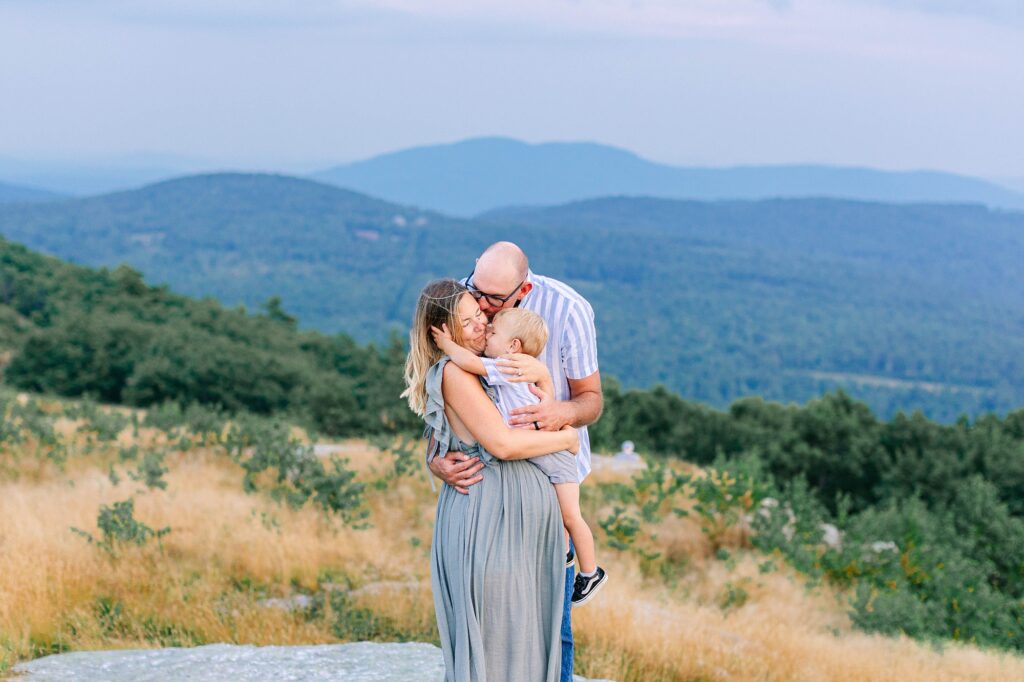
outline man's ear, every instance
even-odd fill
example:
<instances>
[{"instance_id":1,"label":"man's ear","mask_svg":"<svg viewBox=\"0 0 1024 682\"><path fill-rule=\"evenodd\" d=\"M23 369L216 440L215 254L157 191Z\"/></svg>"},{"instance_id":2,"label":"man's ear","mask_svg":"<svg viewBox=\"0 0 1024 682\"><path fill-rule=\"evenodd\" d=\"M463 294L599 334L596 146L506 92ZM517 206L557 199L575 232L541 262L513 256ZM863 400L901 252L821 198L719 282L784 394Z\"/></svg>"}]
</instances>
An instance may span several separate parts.
<instances>
[{"instance_id":1,"label":"man's ear","mask_svg":"<svg viewBox=\"0 0 1024 682\"><path fill-rule=\"evenodd\" d=\"M527 281L520 287L519 294L520 294L519 301L524 297L531 291L533 286L532 283Z\"/></svg>"}]
</instances>

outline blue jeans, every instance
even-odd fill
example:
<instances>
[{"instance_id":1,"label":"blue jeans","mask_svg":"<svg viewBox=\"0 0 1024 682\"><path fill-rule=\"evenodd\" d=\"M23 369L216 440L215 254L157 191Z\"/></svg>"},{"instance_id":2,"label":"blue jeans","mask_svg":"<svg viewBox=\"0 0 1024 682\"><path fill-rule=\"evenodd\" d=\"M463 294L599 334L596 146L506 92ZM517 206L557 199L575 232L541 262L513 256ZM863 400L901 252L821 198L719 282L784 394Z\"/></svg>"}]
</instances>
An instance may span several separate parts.
<instances>
[{"instance_id":1,"label":"blue jeans","mask_svg":"<svg viewBox=\"0 0 1024 682\"><path fill-rule=\"evenodd\" d=\"M573 566L566 569L565 594L561 631L562 647L561 670L560 682L572 682L573 677L574 645L571 624L571 600L573 589L575 570ZM575 553L574 547L570 539L570 549Z\"/></svg>"}]
</instances>

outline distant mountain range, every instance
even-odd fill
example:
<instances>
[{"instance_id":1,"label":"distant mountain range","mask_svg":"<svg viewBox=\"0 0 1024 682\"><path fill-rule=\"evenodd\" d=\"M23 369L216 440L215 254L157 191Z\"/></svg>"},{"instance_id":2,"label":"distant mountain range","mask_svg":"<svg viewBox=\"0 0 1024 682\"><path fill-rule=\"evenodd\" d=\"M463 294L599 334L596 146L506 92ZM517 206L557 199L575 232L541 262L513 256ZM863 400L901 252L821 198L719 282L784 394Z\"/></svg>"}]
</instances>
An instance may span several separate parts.
<instances>
[{"instance_id":1,"label":"distant mountain range","mask_svg":"<svg viewBox=\"0 0 1024 682\"><path fill-rule=\"evenodd\" d=\"M379 340L407 328L417 292L432 276L464 276L483 247L498 239L514 239L528 251L534 271L564 279L590 299L597 312L602 370L635 387L663 383L685 396L721 406L744 394L799 403L840 385L882 413L918 408L937 418L1024 406L1024 214L962 205L895 205L828 199L703 202L618 197L544 208L496 210L477 220L462 220L289 176L220 174L188 177L110 195L44 204L0 205L0 235L34 248L88 265L132 264L154 283L166 282L178 291L254 308L276 294L305 327L346 332L361 340Z\"/></svg>"},{"instance_id":2,"label":"distant mountain range","mask_svg":"<svg viewBox=\"0 0 1024 682\"><path fill-rule=\"evenodd\" d=\"M527 144L510 138L476 138L451 144L412 148L328 169L311 176L315 179L401 203L467 217L502 206L544 205L612 195L637 195L697 200L829 197L896 203L978 203L995 207L1024 209L1024 195L988 181L947 173L928 171L891 172L870 169L815 165L742 166L727 168L678 167L651 162L625 150L593 143L561 143Z\"/></svg>"},{"instance_id":3,"label":"distant mountain range","mask_svg":"<svg viewBox=\"0 0 1024 682\"><path fill-rule=\"evenodd\" d=\"M132 154L85 160L28 160L0 157L0 179L15 184L43 188L61 195L88 196L135 188L174 177L221 169L231 166L209 160L162 154Z\"/></svg>"},{"instance_id":4,"label":"distant mountain range","mask_svg":"<svg viewBox=\"0 0 1024 682\"><path fill-rule=\"evenodd\" d=\"M934 171L895 172L824 165L770 165L721 168L680 167L652 162L631 152L601 144L560 142L529 144L510 138L493 137L470 139L455 143L411 148L315 172L310 178L405 205L465 217L504 207L548 205L601 197L623 195L698 200L793 198L837 198L894 203L976 203L992 207L1024 211L1024 181L1009 179L993 181ZM229 161L160 154L135 154L87 161L27 161L0 157L0 181L50 191L60 195L89 196L130 189L173 178L238 168Z\"/></svg>"},{"instance_id":5,"label":"distant mountain range","mask_svg":"<svg viewBox=\"0 0 1024 682\"><path fill-rule=\"evenodd\" d=\"M0 204L31 202L39 202L50 201L62 198L65 196L58 193L31 187L5 183L0 182Z\"/></svg>"},{"instance_id":6,"label":"distant mountain range","mask_svg":"<svg viewBox=\"0 0 1024 682\"><path fill-rule=\"evenodd\" d=\"M1017 177L1013 178L999 178L995 180L996 184L1000 185L1019 193L1024 193L1024 177Z\"/></svg>"}]
</instances>

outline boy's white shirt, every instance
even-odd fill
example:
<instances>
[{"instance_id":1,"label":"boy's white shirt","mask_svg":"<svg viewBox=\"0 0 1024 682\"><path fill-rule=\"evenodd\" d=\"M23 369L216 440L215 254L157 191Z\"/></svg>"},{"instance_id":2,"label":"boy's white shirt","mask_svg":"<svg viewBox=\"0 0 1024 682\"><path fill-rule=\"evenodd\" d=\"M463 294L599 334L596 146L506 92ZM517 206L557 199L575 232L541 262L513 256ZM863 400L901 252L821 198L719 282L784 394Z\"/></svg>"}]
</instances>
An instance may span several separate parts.
<instances>
[{"instance_id":1,"label":"boy's white shirt","mask_svg":"<svg viewBox=\"0 0 1024 682\"><path fill-rule=\"evenodd\" d=\"M512 409L537 404L540 400L529 390L530 382L513 382L502 372L495 359L485 357L481 357L486 373L485 380L495 389L497 396L497 407L506 424L510 419Z\"/></svg>"}]
</instances>

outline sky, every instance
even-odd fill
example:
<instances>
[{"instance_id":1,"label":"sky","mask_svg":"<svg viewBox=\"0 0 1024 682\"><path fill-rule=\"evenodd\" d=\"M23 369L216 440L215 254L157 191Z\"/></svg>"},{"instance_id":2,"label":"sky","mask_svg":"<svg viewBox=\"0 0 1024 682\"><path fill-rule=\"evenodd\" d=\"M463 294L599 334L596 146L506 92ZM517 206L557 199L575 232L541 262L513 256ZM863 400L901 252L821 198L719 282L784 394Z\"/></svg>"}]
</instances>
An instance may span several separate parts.
<instances>
[{"instance_id":1,"label":"sky","mask_svg":"<svg viewBox=\"0 0 1024 682\"><path fill-rule=\"evenodd\" d=\"M681 165L824 163L894 169L935 169L993 178L1024 178L1024 3L1019 0L624 0L306 0L0 0L0 158L30 161L135 158L287 170L311 170L406 147L493 134L533 141L592 141L624 147L652 160Z\"/></svg>"}]
</instances>

